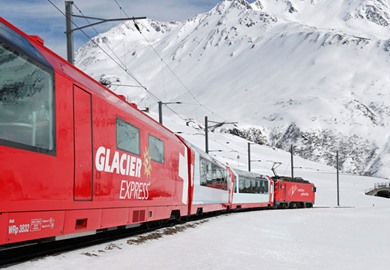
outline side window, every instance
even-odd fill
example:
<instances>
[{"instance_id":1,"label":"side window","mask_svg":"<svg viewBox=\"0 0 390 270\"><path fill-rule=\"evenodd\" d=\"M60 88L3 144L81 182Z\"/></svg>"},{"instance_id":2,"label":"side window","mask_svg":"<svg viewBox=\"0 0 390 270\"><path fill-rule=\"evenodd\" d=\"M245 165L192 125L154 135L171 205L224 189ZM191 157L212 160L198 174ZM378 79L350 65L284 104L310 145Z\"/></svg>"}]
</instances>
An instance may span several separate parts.
<instances>
[{"instance_id":1,"label":"side window","mask_svg":"<svg viewBox=\"0 0 390 270\"><path fill-rule=\"evenodd\" d=\"M244 187L245 181L244 177L240 176L239 179L239 193L244 193Z\"/></svg>"},{"instance_id":2,"label":"side window","mask_svg":"<svg viewBox=\"0 0 390 270\"><path fill-rule=\"evenodd\" d=\"M139 129L132 125L119 118L117 118L116 123L116 138L117 148L124 151L132 153L138 155L140 155L140 133Z\"/></svg>"},{"instance_id":3,"label":"side window","mask_svg":"<svg viewBox=\"0 0 390 270\"><path fill-rule=\"evenodd\" d=\"M207 163L204 159L200 158L200 183L202 186L206 186L207 184Z\"/></svg>"},{"instance_id":4,"label":"side window","mask_svg":"<svg viewBox=\"0 0 390 270\"><path fill-rule=\"evenodd\" d=\"M236 175L234 175L234 193L237 193L237 182L238 180Z\"/></svg>"},{"instance_id":5,"label":"side window","mask_svg":"<svg viewBox=\"0 0 390 270\"><path fill-rule=\"evenodd\" d=\"M209 161L202 158L200 158L200 182L201 186L218 189L227 190L227 180L228 174L226 170Z\"/></svg>"},{"instance_id":6,"label":"side window","mask_svg":"<svg viewBox=\"0 0 390 270\"><path fill-rule=\"evenodd\" d=\"M256 184L255 193L259 194L260 193L264 193L263 181L256 179Z\"/></svg>"},{"instance_id":7,"label":"side window","mask_svg":"<svg viewBox=\"0 0 390 270\"><path fill-rule=\"evenodd\" d=\"M240 176L239 191L239 193L256 194L261 194L268 193L268 182L264 180L262 180L255 178L248 178L244 176Z\"/></svg>"},{"instance_id":8,"label":"side window","mask_svg":"<svg viewBox=\"0 0 390 270\"><path fill-rule=\"evenodd\" d=\"M240 187L239 192L242 193L251 193L250 189L251 185L251 181L250 179L243 176L241 176L240 179Z\"/></svg>"},{"instance_id":9,"label":"side window","mask_svg":"<svg viewBox=\"0 0 390 270\"><path fill-rule=\"evenodd\" d=\"M12 49L0 41L0 139L0 143L6 145L43 153L55 154L55 125L54 121L55 117L54 94L54 72L48 67L41 64L34 59Z\"/></svg>"},{"instance_id":10,"label":"side window","mask_svg":"<svg viewBox=\"0 0 390 270\"><path fill-rule=\"evenodd\" d=\"M151 159L155 161L160 163L164 163L164 152L165 154L164 147L164 142L161 140L151 135L149 135L149 150L151 157Z\"/></svg>"}]
</instances>

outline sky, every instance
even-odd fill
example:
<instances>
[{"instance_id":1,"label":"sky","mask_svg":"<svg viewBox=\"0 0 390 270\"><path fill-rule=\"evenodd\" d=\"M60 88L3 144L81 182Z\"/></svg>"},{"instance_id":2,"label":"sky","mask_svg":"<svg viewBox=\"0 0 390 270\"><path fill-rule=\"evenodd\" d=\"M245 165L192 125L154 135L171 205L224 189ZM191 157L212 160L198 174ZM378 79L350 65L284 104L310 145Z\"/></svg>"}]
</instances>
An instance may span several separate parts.
<instances>
[{"instance_id":1,"label":"sky","mask_svg":"<svg viewBox=\"0 0 390 270\"><path fill-rule=\"evenodd\" d=\"M220 0L130 0L74 0L73 11L75 15L80 15L78 8L86 16L102 18L106 19L121 18L125 17L124 12L131 17L146 17L150 19L161 21L182 21L191 18L200 13L206 12L213 8ZM37 35L44 39L47 46L65 58L66 54L65 17L58 9L65 12L65 0L17 0L9 1L1 0L1 16L25 32L32 35ZM75 50L84 44L88 39L82 32L76 31L74 36ZM95 27L98 32L103 32L120 23L118 21L111 23L105 23ZM92 28L86 29L88 35L92 37L97 35ZM78 19L75 21L79 26L88 24L84 19ZM122 12L118 5L118 3L123 8ZM51 1L55 6L50 3Z\"/></svg>"}]
</instances>

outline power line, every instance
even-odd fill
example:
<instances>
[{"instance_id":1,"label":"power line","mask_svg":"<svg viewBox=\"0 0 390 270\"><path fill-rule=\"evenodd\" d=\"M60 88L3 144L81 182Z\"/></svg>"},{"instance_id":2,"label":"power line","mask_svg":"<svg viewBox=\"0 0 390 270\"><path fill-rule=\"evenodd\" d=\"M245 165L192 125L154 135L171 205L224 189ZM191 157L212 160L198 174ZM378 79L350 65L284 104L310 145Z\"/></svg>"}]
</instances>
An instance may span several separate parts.
<instances>
[{"instance_id":1,"label":"power line","mask_svg":"<svg viewBox=\"0 0 390 270\"><path fill-rule=\"evenodd\" d=\"M142 88L156 101L162 101L158 97L139 81L126 67L126 66L115 53L107 43L106 45L113 54L118 60L117 60L112 56L104 49L90 36L82 29L72 20L72 24L79 30L95 45L116 64L120 68L132 78ZM152 45L146 38L140 30L136 22L134 22L135 26L145 40L149 45L164 64L174 76L182 85L187 92L191 95L198 105L220 118L224 119L216 113L209 109L201 103L184 83L163 59L160 55ZM175 114L180 118L185 121L186 119L177 112L168 106L164 104L169 110ZM67 16L50 0L47 1L52 4L65 18ZM119 7L124 13L128 17L129 17L120 5L116 0L114 0ZM81 10L76 6L77 10L85 17ZM100 38L100 34L93 28L96 33Z\"/></svg>"},{"instance_id":2,"label":"power line","mask_svg":"<svg viewBox=\"0 0 390 270\"><path fill-rule=\"evenodd\" d=\"M136 88L142 88L142 86L136 85L122 84L114 83L110 83L110 85L119 86L127 87Z\"/></svg>"},{"instance_id":3,"label":"power line","mask_svg":"<svg viewBox=\"0 0 390 270\"><path fill-rule=\"evenodd\" d=\"M130 76L133 80L139 84L141 88L143 88L156 102L161 101L160 99L149 90L148 90L146 86L145 86L127 69L125 67L119 58L113 51L107 43L106 45L113 53L119 60L119 62L113 58L110 54L108 54L106 50L105 50L90 37L83 29L79 29L87 38L91 40L91 42L95 45L109 57L113 62ZM47 0L65 17L66 17L66 13L65 15L51 0ZM169 107L165 105L165 106L175 114L185 121L185 118ZM76 28L80 28L79 27L72 19L72 23ZM82 15L83 14L80 9L76 7L79 11ZM132 87L136 87L134 86L129 86ZM98 32L95 30L94 28L95 32ZM128 16L127 13L126 16Z\"/></svg>"},{"instance_id":4,"label":"power line","mask_svg":"<svg viewBox=\"0 0 390 270\"><path fill-rule=\"evenodd\" d=\"M97 43L82 29L79 29L89 40L101 50L117 65L124 71L137 83L154 99L157 101L159 101L159 99L145 86L128 70L121 66L121 64L117 61L109 54ZM48 0L65 18L66 16L51 0ZM79 28L79 27L72 19L72 23L75 27Z\"/></svg>"},{"instance_id":5,"label":"power line","mask_svg":"<svg viewBox=\"0 0 390 270\"><path fill-rule=\"evenodd\" d=\"M137 25L135 21L134 22L135 26L140 33L144 39L163 63L184 88L191 96L196 102L197 104L214 115L226 121L223 117L214 112L210 109L203 105L196 97L192 92L178 76L166 62L153 46L140 30L139 26ZM114 1L127 17L129 17L128 15L121 6L118 2L119 1L115 0Z\"/></svg>"},{"instance_id":6,"label":"power line","mask_svg":"<svg viewBox=\"0 0 390 270\"><path fill-rule=\"evenodd\" d=\"M107 47L111 52L118 60L123 66L122 68L126 70L127 69L126 66L121 60L115 53L108 44L105 43ZM76 4L74 1L74 5L79 12L85 19L89 24L91 24L90 22ZM91 26L91 27L95 32L99 38L101 38L100 33L96 30L94 26Z\"/></svg>"}]
</instances>

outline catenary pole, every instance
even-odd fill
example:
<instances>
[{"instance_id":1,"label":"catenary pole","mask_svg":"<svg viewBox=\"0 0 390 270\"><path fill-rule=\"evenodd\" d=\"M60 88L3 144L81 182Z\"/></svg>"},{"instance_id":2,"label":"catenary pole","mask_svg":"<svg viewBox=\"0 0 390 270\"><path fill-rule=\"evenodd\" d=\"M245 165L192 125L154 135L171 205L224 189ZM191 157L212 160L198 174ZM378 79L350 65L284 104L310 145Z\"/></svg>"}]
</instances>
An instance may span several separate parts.
<instances>
[{"instance_id":1,"label":"catenary pole","mask_svg":"<svg viewBox=\"0 0 390 270\"><path fill-rule=\"evenodd\" d=\"M336 162L337 178L337 206L340 206L339 195L339 153L337 150L336 155Z\"/></svg>"},{"instance_id":2,"label":"catenary pole","mask_svg":"<svg viewBox=\"0 0 390 270\"><path fill-rule=\"evenodd\" d=\"M73 1L65 1L66 19L66 29L67 49L67 59L69 63L74 64L74 44L72 23L72 16L73 14L72 9Z\"/></svg>"},{"instance_id":3,"label":"catenary pole","mask_svg":"<svg viewBox=\"0 0 390 270\"><path fill-rule=\"evenodd\" d=\"M209 117L205 116L205 152L208 153L209 153L208 138L208 118Z\"/></svg>"},{"instance_id":4,"label":"catenary pole","mask_svg":"<svg viewBox=\"0 0 390 270\"><path fill-rule=\"evenodd\" d=\"M293 154L293 146L292 144L290 149L291 157L291 178L294 178L294 169Z\"/></svg>"},{"instance_id":5,"label":"catenary pole","mask_svg":"<svg viewBox=\"0 0 390 270\"><path fill-rule=\"evenodd\" d=\"M113 19L106 19L86 16L74 15L72 11L72 5L75 3L72 1L65 1L65 8L66 26L67 48L67 58L69 63L74 64L74 41L73 32L77 30L79 30L99 24L107 22L133 20L146 19L146 17L119 18ZM96 20L97 22L79 27L75 28L73 28L73 17L88 19Z\"/></svg>"},{"instance_id":6,"label":"catenary pole","mask_svg":"<svg viewBox=\"0 0 390 270\"><path fill-rule=\"evenodd\" d=\"M251 153L250 144L252 143L248 142L248 170L250 173L251 169Z\"/></svg>"}]
</instances>

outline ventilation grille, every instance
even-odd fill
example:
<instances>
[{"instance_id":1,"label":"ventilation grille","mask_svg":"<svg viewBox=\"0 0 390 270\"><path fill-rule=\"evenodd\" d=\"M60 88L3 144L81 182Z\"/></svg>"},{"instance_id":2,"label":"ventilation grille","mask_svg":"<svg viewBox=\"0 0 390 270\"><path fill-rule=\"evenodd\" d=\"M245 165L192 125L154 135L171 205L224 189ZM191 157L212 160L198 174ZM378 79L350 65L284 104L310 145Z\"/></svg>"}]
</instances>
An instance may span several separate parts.
<instances>
[{"instance_id":1,"label":"ventilation grille","mask_svg":"<svg viewBox=\"0 0 390 270\"><path fill-rule=\"evenodd\" d=\"M145 210L135 210L137 211L133 211L133 220L131 220L135 223L136 222L140 222L145 221Z\"/></svg>"}]
</instances>

